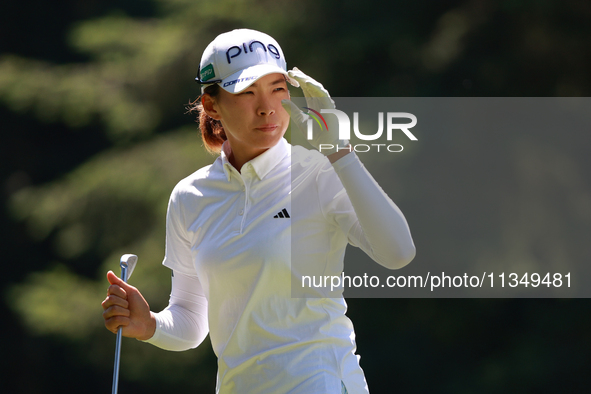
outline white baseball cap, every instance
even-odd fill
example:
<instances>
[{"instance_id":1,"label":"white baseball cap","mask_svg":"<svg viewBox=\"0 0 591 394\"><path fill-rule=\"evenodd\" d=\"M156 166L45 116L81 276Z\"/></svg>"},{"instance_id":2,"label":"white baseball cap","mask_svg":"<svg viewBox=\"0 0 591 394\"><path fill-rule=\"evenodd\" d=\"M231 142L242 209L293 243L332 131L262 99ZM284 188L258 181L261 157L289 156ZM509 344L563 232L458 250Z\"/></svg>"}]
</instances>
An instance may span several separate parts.
<instances>
[{"instance_id":1,"label":"white baseball cap","mask_svg":"<svg viewBox=\"0 0 591 394\"><path fill-rule=\"evenodd\" d=\"M282 73L292 85L298 87L299 83L287 75L285 57L278 43L271 36L255 30L247 29L237 29L219 35L208 45L203 54L200 64L199 76L194 79L203 85L202 90L209 84L217 83L224 89L233 94L241 92L261 77L273 73Z\"/></svg>"}]
</instances>

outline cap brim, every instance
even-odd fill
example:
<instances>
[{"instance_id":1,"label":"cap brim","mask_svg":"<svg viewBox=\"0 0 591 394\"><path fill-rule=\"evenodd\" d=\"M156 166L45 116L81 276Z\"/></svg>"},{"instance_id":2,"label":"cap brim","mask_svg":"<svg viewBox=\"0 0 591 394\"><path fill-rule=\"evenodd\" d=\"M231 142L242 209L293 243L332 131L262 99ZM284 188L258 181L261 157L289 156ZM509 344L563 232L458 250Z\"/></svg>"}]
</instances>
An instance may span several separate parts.
<instances>
[{"instance_id":1,"label":"cap brim","mask_svg":"<svg viewBox=\"0 0 591 394\"><path fill-rule=\"evenodd\" d=\"M235 94L239 93L247 88L259 79L267 75L275 73L279 73L285 76L287 81L294 87L299 87L299 83L294 79L290 77L286 71L279 67L273 65L263 64L253 66L239 71L222 80L219 84L222 88L230 93Z\"/></svg>"}]
</instances>

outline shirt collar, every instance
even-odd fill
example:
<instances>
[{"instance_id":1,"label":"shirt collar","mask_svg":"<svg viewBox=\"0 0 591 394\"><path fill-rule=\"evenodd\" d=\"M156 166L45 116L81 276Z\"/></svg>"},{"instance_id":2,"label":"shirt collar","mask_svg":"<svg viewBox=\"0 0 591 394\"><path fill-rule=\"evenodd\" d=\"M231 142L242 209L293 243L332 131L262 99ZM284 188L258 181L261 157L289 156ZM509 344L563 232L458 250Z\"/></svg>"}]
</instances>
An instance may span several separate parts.
<instances>
[{"instance_id":1,"label":"shirt collar","mask_svg":"<svg viewBox=\"0 0 591 394\"><path fill-rule=\"evenodd\" d=\"M287 156L290 154L290 144L282 137L277 144L248 162L244 164L243 169L247 168L246 166L251 165L258 178L261 180ZM221 158L223 170L229 182L230 179L230 175L233 168L232 164L228 160L231 150L229 143L225 141L222 146L220 158Z\"/></svg>"},{"instance_id":2,"label":"shirt collar","mask_svg":"<svg viewBox=\"0 0 591 394\"><path fill-rule=\"evenodd\" d=\"M222 146L220 157L222 165L222 167L228 181L230 181L230 175L233 167L228 158L231 152L231 150L228 141L225 141Z\"/></svg>"}]
</instances>

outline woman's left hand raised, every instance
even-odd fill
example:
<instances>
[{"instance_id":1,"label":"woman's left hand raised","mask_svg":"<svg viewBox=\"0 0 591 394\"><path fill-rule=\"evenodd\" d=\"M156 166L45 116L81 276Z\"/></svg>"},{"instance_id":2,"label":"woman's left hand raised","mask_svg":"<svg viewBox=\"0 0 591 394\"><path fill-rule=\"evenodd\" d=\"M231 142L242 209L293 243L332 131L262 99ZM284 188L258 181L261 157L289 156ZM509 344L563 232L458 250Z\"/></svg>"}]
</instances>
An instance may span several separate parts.
<instances>
[{"instance_id":1,"label":"woman's left hand raised","mask_svg":"<svg viewBox=\"0 0 591 394\"><path fill-rule=\"evenodd\" d=\"M348 146L349 140L339 140L339 123L336 114L325 113L322 116L322 110L334 110L336 105L323 85L296 68L287 72L290 77L298 82L305 96L308 113L304 112L295 104L289 100L282 100L282 105L290 115L292 123L308 138L309 143L325 155L330 155ZM308 135L308 120L312 120L313 125L320 123L320 128L313 126L313 132L310 139Z\"/></svg>"}]
</instances>

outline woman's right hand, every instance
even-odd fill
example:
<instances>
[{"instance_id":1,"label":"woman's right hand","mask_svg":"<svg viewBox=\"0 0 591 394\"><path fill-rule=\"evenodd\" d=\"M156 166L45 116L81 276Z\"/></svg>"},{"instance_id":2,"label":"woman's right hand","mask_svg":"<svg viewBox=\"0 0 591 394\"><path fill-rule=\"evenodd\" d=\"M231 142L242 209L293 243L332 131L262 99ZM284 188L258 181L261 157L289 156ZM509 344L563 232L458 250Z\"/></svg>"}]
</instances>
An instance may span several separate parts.
<instances>
[{"instance_id":1,"label":"woman's right hand","mask_svg":"<svg viewBox=\"0 0 591 394\"><path fill-rule=\"evenodd\" d=\"M104 310L103 315L106 328L113 333L117 333L118 328L122 326L122 335L126 337L130 337L142 340L147 340L153 336L156 328L156 321L150 309L148 304L140 292L134 287L124 282L111 271L107 272L107 278L110 284L107 293L106 299L101 303Z\"/></svg>"}]
</instances>

